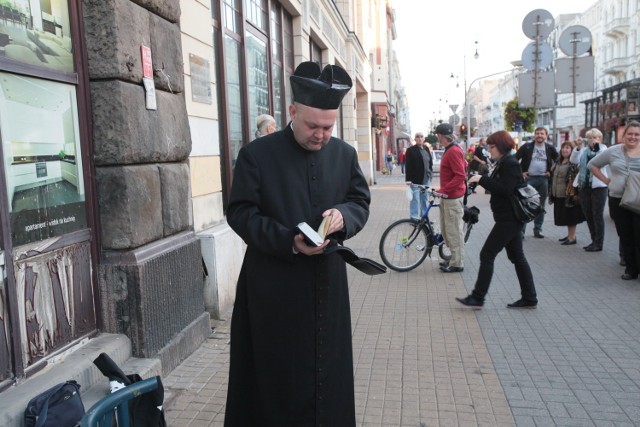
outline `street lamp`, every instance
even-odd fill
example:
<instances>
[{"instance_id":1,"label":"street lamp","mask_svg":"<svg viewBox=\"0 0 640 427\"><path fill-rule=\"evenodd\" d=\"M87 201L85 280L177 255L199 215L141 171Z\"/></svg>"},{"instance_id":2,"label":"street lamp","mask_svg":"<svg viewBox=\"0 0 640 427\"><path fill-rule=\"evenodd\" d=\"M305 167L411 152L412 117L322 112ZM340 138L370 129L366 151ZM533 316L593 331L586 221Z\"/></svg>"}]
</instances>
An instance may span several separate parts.
<instances>
[{"instance_id":1,"label":"street lamp","mask_svg":"<svg viewBox=\"0 0 640 427\"><path fill-rule=\"evenodd\" d=\"M470 140L471 131L470 108L469 97L469 93L471 86L475 80L467 88L466 77L467 79L466 56L466 52L464 55L464 75L465 95L466 117L467 121L466 132L467 136L465 142L465 149L468 149ZM479 41L474 41L475 47L474 59L478 59L479 55L477 46Z\"/></svg>"},{"instance_id":2,"label":"street lamp","mask_svg":"<svg viewBox=\"0 0 640 427\"><path fill-rule=\"evenodd\" d=\"M516 66L508 70L505 70L479 77L473 80L468 87L465 92L465 101L467 112L467 135L466 148L468 148L469 139L471 130L470 127L470 103L467 101L469 97L469 93L474 83L480 80L487 78L514 71L519 69L520 67ZM465 86L466 88L466 81Z\"/></svg>"}]
</instances>

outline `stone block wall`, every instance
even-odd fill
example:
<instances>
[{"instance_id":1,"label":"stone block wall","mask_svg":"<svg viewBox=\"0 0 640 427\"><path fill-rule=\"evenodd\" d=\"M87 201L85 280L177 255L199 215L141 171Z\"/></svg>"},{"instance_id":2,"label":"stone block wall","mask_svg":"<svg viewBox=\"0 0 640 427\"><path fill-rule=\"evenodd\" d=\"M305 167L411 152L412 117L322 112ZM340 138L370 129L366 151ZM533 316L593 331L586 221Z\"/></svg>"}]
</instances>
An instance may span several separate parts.
<instances>
[{"instance_id":1,"label":"stone block wall","mask_svg":"<svg viewBox=\"0 0 640 427\"><path fill-rule=\"evenodd\" d=\"M124 333L131 338L134 356L153 357L161 353L170 356L165 370L174 366L206 338L210 330L202 299L204 277L200 245L194 233L189 197L190 187L188 157L191 150L191 139L184 95L184 82L179 22L180 0L83 0L83 13L90 85L95 173L100 229L100 257L98 269L102 326L106 332ZM146 109L141 54L141 44L151 49L157 110Z\"/></svg>"}]
</instances>

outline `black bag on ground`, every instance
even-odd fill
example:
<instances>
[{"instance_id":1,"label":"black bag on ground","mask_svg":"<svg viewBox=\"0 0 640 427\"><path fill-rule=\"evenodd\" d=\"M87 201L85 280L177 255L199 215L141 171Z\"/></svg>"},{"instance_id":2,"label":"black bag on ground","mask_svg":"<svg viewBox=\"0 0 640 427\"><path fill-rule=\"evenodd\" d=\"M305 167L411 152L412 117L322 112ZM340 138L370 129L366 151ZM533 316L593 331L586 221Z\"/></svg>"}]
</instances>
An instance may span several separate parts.
<instances>
[{"instance_id":1,"label":"black bag on ground","mask_svg":"<svg viewBox=\"0 0 640 427\"><path fill-rule=\"evenodd\" d=\"M71 380L57 385L51 388L31 399L28 404L24 414L25 427L71 427L78 426L85 413L85 410L79 393L80 385L75 381Z\"/></svg>"},{"instance_id":2,"label":"black bag on ground","mask_svg":"<svg viewBox=\"0 0 640 427\"><path fill-rule=\"evenodd\" d=\"M541 204L540 196L537 190L530 185L526 185L517 188L511 198L514 213L517 220L522 223L527 223L532 221L538 215L544 212L544 208Z\"/></svg>"},{"instance_id":3,"label":"black bag on ground","mask_svg":"<svg viewBox=\"0 0 640 427\"><path fill-rule=\"evenodd\" d=\"M164 398L164 388L158 375L158 388L148 393L143 394L129 401L130 426L134 427L167 427L162 407ZM112 393L122 388L142 380L139 374L125 375L116 363L105 353L101 353L93 362L103 375L109 379Z\"/></svg>"}]
</instances>

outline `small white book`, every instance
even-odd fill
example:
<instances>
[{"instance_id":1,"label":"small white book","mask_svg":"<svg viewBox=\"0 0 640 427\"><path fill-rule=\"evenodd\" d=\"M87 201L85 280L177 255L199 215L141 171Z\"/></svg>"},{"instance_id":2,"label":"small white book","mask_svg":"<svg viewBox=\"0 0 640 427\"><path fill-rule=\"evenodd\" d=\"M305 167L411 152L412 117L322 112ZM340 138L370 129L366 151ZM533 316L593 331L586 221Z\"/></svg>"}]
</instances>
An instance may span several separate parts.
<instances>
[{"instance_id":1,"label":"small white book","mask_svg":"<svg viewBox=\"0 0 640 427\"><path fill-rule=\"evenodd\" d=\"M324 242L332 220L332 215L327 215L329 216L324 217L317 231L310 227L306 222L302 222L297 225L297 229L301 232L307 245L312 246L321 246Z\"/></svg>"}]
</instances>

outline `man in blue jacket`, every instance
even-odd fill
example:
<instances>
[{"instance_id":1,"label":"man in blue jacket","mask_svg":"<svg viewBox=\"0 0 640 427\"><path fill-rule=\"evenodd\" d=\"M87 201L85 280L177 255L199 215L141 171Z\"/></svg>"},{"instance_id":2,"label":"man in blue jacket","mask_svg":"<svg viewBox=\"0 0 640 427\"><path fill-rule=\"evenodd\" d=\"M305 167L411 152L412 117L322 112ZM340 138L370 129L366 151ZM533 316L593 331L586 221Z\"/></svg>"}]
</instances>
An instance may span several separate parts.
<instances>
[{"instance_id":1,"label":"man in blue jacket","mask_svg":"<svg viewBox=\"0 0 640 427\"><path fill-rule=\"evenodd\" d=\"M547 142L548 133L545 127L537 127L534 132L534 140L521 146L516 153L516 158L520 161L525 181L533 187L539 192L542 206L545 206L548 194L548 185L552 166L559 156L557 149L551 144ZM542 231L542 225L544 221L544 211L534 219L534 238L544 238ZM523 235L526 228L526 224L523 228Z\"/></svg>"}]
</instances>

